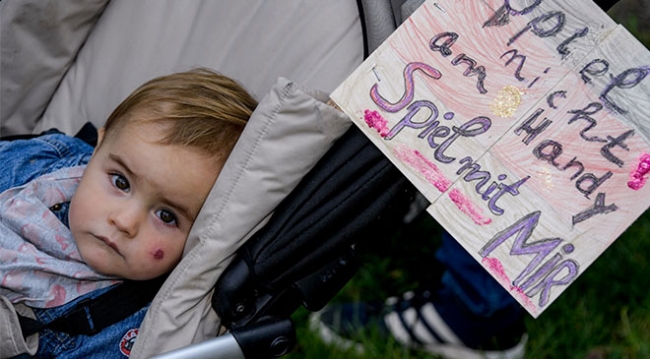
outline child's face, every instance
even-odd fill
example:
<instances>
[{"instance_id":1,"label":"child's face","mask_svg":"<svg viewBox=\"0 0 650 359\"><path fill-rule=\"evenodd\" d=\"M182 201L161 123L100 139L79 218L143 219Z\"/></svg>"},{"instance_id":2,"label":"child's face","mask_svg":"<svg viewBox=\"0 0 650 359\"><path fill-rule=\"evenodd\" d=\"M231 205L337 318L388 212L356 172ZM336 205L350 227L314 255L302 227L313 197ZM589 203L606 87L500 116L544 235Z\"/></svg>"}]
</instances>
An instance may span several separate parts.
<instances>
[{"instance_id":1,"label":"child's face","mask_svg":"<svg viewBox=\"0 0 650 359\"><path fill-rule=\"evenodd\" d=\"M128 124L118 132L104 138L100 129L100 141L87 167L72 201L69 214L70 228L82 258L90 267L103 274L138 280L150 279L171 271L181 258L185 243L191 227L213 185L219 170L211 159L194 149L184 147L158 144L162 132L153 125L142 124L136 125Z\"/></svg>"}]
</instances>

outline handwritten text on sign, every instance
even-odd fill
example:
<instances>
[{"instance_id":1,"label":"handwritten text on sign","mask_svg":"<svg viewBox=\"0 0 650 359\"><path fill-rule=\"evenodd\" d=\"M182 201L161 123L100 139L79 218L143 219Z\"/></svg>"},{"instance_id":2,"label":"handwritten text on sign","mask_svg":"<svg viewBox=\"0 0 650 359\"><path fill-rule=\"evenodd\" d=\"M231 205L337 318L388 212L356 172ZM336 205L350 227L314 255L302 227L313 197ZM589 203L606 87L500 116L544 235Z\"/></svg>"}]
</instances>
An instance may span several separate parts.
<instances>
[{"instance_id":1,"label":"handwritten text on sign","mask_svg":"<svg viewBox=\"0 0 650 359\"><path fill-rule=\"evenodd\" d=\"M650 101L650 52L602 11L591 0L572 1L450 0L425 3L332 94L332 98L432 203L428 210L535 318L650 205L650 185L645 186L650 170Z\"/></svg>"}]
</instances>

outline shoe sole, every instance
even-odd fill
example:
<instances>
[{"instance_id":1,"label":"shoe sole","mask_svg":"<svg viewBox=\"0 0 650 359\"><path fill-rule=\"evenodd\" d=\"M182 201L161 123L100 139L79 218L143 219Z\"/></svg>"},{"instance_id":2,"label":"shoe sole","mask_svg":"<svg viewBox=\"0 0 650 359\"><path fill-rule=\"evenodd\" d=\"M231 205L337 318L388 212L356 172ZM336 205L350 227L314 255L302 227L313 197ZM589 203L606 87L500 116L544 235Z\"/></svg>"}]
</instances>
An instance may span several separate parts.
<instances>
[{"instance_id":1,"label":"shoe sole","mask_svg":"<svg viewBox=\"0 0 650 359\"><path fill-rule=\"evenodd\" d=\"M431 344L420 346L411 346L417 349L424 350L429 353L441 356L447 359L523 359L525 354L525 349L528 338L528 334L524 334L518 344L512 348L500 351L481 351L465 347L461 347L453 345L439 344Z\"/></svg>"},{"instance_id":2,"label":"shoe sole","mask_svg":"<svg viewBox=\"0 0 650 359\"><path fill-rule=\"evenodd\" d=\"M431 354L440 356L446 359L523 359L525 355L525 350L528 339L528 335L524 334L518 344L510 349L498 351L481 351L462 346L440 343L424 345L417 345L406 343L397 342L407 347L424 351ZM365 350L362 344L356 342L342 337L321 322L319 313L312 313L309 318L309 328L318 335L325 344L333 346L343 350L353 350L358 354L363 354Z\"/></svg>"}]
</instances>

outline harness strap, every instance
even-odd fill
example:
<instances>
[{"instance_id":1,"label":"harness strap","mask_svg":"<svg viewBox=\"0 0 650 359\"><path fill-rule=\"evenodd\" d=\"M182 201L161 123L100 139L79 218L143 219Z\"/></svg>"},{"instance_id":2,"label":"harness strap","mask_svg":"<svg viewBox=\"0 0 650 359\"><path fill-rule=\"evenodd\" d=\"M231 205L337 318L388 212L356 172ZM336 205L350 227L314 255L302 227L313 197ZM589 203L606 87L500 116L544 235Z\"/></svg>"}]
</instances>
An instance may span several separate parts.
<instances>
[{"instance_id":1,"label":"harness strap","mask_svg":"<svg viewBox=\"0 0 650 359\"><path fill-rule=\"evenodd\" d=\"M103 329L128 317L139 310L152 301L167 276L163 276L158 278L146 281L126 281L96 298L84 300L78 303L76 307L68 313L47 324L24 316L18 316L24 338L26 338L45 329L49 329L74 335L94 335Z\"/></svg>"}]
</instances>

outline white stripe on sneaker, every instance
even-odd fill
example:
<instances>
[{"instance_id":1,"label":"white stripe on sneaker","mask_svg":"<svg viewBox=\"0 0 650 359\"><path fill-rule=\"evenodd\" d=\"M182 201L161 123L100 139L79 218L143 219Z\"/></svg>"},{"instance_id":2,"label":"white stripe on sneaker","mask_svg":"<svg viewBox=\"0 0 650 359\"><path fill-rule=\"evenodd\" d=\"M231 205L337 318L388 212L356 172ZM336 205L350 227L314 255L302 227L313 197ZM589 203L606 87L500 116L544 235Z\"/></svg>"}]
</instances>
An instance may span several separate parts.
<instances>
[{"instance_id":1,"label":"white stripe on sneaker","mask_svg":"<svg viewBox=\"0 0 650 359\"><path fill-rule=\"evenodd\" d=\"M412 332L418 340L422 343L426 344L433 343L437 343L439 342L436 337L432 335L432 334L428 328L425 323L422 323L421 317L417 315L415 308L410 308L409 311L411 311L415 314L414 324L411 325Z\"/></svg>"},{"instance_id":2,"label":"white stripe on sneaker","mask_svg":"<svg viewBox=\"0 0 650 359\"><path fill-rule=\"evenodd\" d=\"M432 303L426 303L420 310L420 314L427 323L422 323L417 313L415 308L409 308L401 313L402 319L400 319L400 314L396 312L391 312L384 317L384 321L393 336L401 343L408 345L416 345L411 336L408 329L422 344L432 344L439 343L438 337L445 343L458 346L463 346L465 345L456 335L453 331L440 316ZM431 334L430 328L436 332ZM408 326L405 329L404 325Z\"/></svg>"},{"instance_id":3,"label":"white stripe on sneaker","mask_svg":"<svg viewBox=\"0 0 650 359\"><path fill-rule=\"evenodd\" d=\"M386 326L391 334L398 342L404 344L402 345L410 346L414 345L410 336L407 330L403 326L398 313L394 312L391 312L384 317L384 322ZM406 321L408 322L408 316L404 315Z\"/></svg>"},{"instance_id":4,"label":"white stripe on sneaker","mask_svg":"<svg viewBox=\"0 0 650 359\"><path fill-rule=\"evenodd\" d=\"M400 317L400 313L392 312L384 317L384 321L391 333L396 339L399 342L406 345L416 346L420 344L430 344L441 343L430 331L428 327L422 321L415 308L409 308L401 313L401 320ZM417 341L413 340L411 333L415 337Z\"/></svg>"},{"instance_id":5,"label":"white stripe on sneaker","mask_svg":"<svg viewBox=\"0 0 650 359\"><path fill-rule=\"evenodd\" d=\"M457 336L453 331L440 316L433 304L430 302L421 307L421 313L422 315L429 325L438 335L444 342L451 344L463 346L465 345Z\"/></svg>"}]
</instances>

